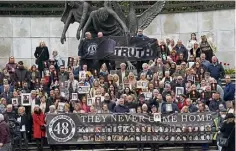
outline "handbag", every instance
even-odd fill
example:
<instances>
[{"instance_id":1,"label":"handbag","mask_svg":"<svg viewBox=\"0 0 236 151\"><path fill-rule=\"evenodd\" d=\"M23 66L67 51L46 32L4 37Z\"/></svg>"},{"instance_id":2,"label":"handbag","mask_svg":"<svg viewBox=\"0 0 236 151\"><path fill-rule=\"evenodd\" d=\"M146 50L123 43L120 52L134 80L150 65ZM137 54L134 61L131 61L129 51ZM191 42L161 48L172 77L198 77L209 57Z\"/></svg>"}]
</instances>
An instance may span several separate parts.
<instances>
[{"instance_id":1,"label":"handbag","mask_svg":"<svg viewBox=\"0 0 236 151\"><path fill-rule=\"evenodd\" d=\"M40 130L42 131L46 131L46 127L44 125L40 125ZM40 120L42 122L39 117L38 115L39 122Z\"/></svg>"},{"instance_id":2,"label":"handbag","mask_svg":"<svg viewBox=\"0 0 236 151\"><path fill-rule=\"evenodd\" d=\"M39 63L39 59L44 51L44 47L43 49L39 56L36 58L35 63L36 64L38 65Z\"/></svg>"},{"instance_id":3,"label":"handbag","mask_svg":"<svg viewBox=\"0 0 236 151\"><path fill-rule=\"evenodd\" d=\"M41 131L46 131L46 127L43 125L40 126Z\"/></svg>"},{"instance_id":4,"label":"handbag","mask_svg":"<svg viewBox=\"0 0 236 151\"><path fill-rule=\"evenodd\" d=\"M229 136L226 138L225 138L221 135L219 138L219 145L223 147L227 147L228 145L229 139L235 127L231 130L231 131Z\"/></svg>"}]
</instances>

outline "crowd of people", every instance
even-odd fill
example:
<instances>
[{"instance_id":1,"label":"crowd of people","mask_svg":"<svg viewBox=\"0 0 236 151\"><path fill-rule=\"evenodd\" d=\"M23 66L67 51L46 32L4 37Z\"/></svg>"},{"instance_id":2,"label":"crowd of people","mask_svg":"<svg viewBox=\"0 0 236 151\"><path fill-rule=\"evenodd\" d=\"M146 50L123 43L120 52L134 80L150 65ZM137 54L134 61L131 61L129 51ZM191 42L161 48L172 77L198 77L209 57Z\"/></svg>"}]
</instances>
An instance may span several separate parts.
<instances>
[{"instance_id":1,"label":"crowd of people","mask_svg":"<svg viewBox=\"0 0 236 151\"><path fill-rule=\"evenodd\" d=\"M224 69L214 54L215 48L211 42L207 41L206 36L201 36L201 41L197 40L195 32L185 47L180 39L175 43L174 39L169 39L157 41L156 45L159 49L158 55L155 60L142 61L142 67L138 73L133 70L127 70L127 63L121 63L119 69L111 70L109 60L101 64L100 70L92 69L86 64L80 62L80 57L73 58L73 63L69 66L65 66L65 61L61 59L57 51L53 51L51 58L47 47L43 41L35 50L36 64L29 68L24 66L24 62L20 61L16 63L14 57L10 57L8 62L0 74L0 94L1 98L0 107L0 150L9 151L10 147L11 139L9 139L10 131L9 127L7 123L11 120L15 120L19 123L20 129L20 146L24 145L28 149L28 143L35 139L37 143L38 150L41 151L45 140L45 128L47 125L46 114L71 113L141 113L145 114L160 113L164 114L179 113L210 112L218 112L219 116L214 120L213 125L215 134L213 140L217 142L219 150L226 151L230 151L235 150L235 136L231 134L234 130L235 122L234 98L235 94L235 86L231 81L230 75L225 75ZM220 134L229 138L230 143L222 148L219 144ZM79 87L86 87L90 89L84 93L80 93ZM138 38L146 38L141 31L137 35ZM221 81L225 77L226 86L222 88ZM97 97L101 97L99 105L94 101ZM25 100L23 100L26 95L30 96ZM202 150L208 150L207 146Z\"/></svg>"}]
</instances>

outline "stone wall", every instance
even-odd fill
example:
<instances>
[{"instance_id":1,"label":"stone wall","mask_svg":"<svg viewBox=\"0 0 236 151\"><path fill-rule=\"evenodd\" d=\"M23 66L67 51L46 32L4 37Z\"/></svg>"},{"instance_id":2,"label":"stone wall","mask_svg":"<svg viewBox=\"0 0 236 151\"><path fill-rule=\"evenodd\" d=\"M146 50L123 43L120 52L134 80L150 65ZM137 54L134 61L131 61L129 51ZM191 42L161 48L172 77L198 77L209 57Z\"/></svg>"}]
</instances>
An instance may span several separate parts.
<instances>
[{"instance_id":1,"label":"stone wall","mask_svg":"<svg viewBox=\"0 0 236 151\"><path fill-rule=\"evenodd\" d=\"M48 46L51 53L54 49L59 51L59 53L65 60L69 56L77 56L77 48L79 43L75 37L78 26L78 23L71 24L67 33L67 41L63 46L60 42L60 37L64 24L61 22L59 17L0 17L0 68L4 67L8 59L8 57L13 55L17 61L23 60L26 65L30 65L34 64L34 54L35 48L41 40L45 41ZM162 14L155 18L148 28L144 32L146 35L160 39L164 39L168 37L176 40L181 39L185 45L189 39L192 32L196 32L198 36L205 34L209 37L211 37L218 49L217 55L220 61L230 63L231 66L235 67L235 10L223 10L221 11L198 12L190 13Z\"/></svg>"}]
</instances>

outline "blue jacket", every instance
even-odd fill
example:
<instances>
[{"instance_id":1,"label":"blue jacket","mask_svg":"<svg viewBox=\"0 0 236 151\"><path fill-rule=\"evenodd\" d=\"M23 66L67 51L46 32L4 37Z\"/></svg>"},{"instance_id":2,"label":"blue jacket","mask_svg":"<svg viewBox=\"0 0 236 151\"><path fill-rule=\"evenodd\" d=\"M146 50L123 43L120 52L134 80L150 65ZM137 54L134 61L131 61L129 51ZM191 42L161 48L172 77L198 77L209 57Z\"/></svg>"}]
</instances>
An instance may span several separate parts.
<instances>
[{"instance_id":1,"label":"blue jacket","mask_svg":"<svg viewBox=\"0 0 236 151\"><path fill-rule=\"evenodd\" d=\"M166 104L168 103L163 103L161 109L161 113L166 114L171 113L175 113L176 111L179 112L179 109L176 103L172 103L172 112L167 112L166 109Z\"/></svg>"},{"instance_id":2,"label":"blue jacket","mask_svg":"<svg viewBox=\"0 0 236 151\"><path fill-rule=\"evenodd\" d=\"M79 66L73 69L73 74L76 80L80 79L79 78L79 74L80 68Z\"/></svg>"},{"instance_id":3,"label":"blue jacket","mask_svg":"<svg viewBox=\"0 0 236 151\"><path fill-rule=\"evenodd\" d=\"M224 101L234 100L235 98L234 99L235 93L235 84L231 83L230 83L226 85L224 89Z\"/></svg>"},{"instance_id":4,"label":"blue jacket","mask_svg":"<svg viewBox=\"0 0 236 151\"><path fill-rule=\"evenodd\" d=\"M128 113L129 112L129 108L125 106L120 105L116 105L114 108L114 113Z\"/></svg>"},{"instance_id":5,"label":"blue jacket","mask_svg":"<svg viewBox=\"0 0 236 151\"><path fill-rule=\"evenodd\" d=\"M182 53L184 57L184 60L187 61L188 57L188 51L184 45L180 45L182 46L180 48L177 44L175 47L175 49L178 55Z\"/></svg>"},{"instance_id":6,"label":"blue jacket","mask_svg":"<svg viewBox=\"0 0 236 151\"><path fill-rule=\"evenodd\" d=\"M210 76L216 79L216 80L220 80L219 79L224 77L225 74L224 69L222 65L218 63L217 62L214 66L214 64L210 64L208 67L208 72L210 72Z\"/></svg>"},{"instance_id":7,"label":"blue jacket","mask_svg":"<svg viewBox=\"0 0 236 151\"><path fill-rule=\"evenodd\" d=\"M210 101L209 106L210 111L215 112L218 110L219 110L219 105L222 104L225 106L225 103L220 99L219 101L213 100Z\"/></svg>"},{"instance_id":8,"label":"blue jacket","mask_svg":"<svg viewBox=\"0 0 236 151\"><path fill-rule=\"evenodd\" d=\"M191 104L189 106L189 112L191 113L199 111L198 110L198 109L195 105Z\"/></svg>"}]
</instances>

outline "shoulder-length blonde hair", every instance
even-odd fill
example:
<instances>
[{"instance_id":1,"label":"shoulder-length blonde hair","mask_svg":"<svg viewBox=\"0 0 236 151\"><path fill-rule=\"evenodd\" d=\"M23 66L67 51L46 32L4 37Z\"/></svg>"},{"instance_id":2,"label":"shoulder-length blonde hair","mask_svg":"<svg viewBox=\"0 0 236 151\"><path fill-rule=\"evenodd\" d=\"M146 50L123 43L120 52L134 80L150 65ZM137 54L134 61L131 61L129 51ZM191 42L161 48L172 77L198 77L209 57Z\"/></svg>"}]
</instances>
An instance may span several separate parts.
<instances>
[{"instance_id":1,"label":"shoulder-length blonde hair","mask_svg":"<svg viewBox=\"0 0 236 151\"><path fill-rule=\"evenodd\" d=\"M46 46L46 45L44 41L40 41L39 46L40 48L42 44L42 46Z\"/></svg>"}]
</instances>

